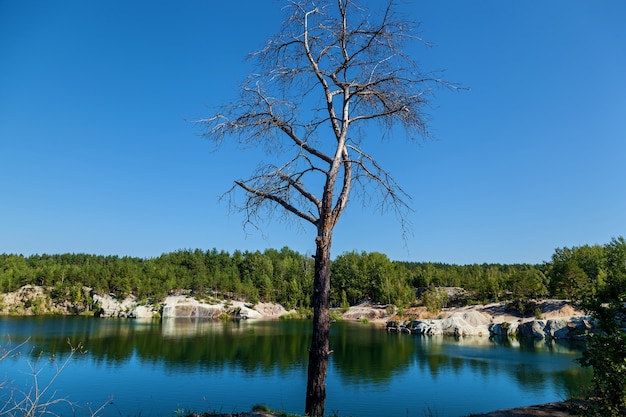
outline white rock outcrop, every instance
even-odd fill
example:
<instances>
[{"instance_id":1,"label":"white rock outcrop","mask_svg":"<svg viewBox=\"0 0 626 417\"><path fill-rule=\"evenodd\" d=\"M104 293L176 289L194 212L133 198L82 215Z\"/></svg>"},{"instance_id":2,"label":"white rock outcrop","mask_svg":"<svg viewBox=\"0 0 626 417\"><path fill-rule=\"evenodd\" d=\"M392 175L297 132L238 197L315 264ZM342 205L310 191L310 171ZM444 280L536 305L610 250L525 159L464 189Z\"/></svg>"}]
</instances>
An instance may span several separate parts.
<instances>
[{"instance_id":1,"label":"white rock outcrop","mask_svg":"<svg viewBox=\"0 0 626 417\"><path fill-rule=\"evenodd\" d=\"M240 301L222 301L216 304L211 304L188 297L184 296L169 296L163 301L162 318L188 318L192 317L203 318L218 318L223 313L247 319L276 318L288 312L281 305L268 303L260 303L254 306Z\"/></svg>"},{"instance_id":2,"label":"white rock outcrop","mask_svg":"<svg viewBox=\"0 0 626 417\"><path fill-rule=\"evenodd\" d=\"M470 336L487 336L491 335L502 336L514 336L547 339L581 339L594 329L589 317L583 316L578 316L547 319L516 319L508 321L501 321L494 323L489 315L476 311L465 311L463 312L454 312L443 318L436 319L414 320L405 327L413 333L431 336L435 335Z\"/></svg>"},{"instance_id":3,"label":"white rock outcrop","mask_svg":"<svg viewBox=\"0 0 626 417\"><path fill-rule=\"evenodd\" d=\"M463 312L453 312L448 317L441 319L437 319L421 320L415 321L410 329L412 332L427 335L443 335L466 336L487 336L490 334L489 330L490 318L481 312L475 311L467 311Z\"/></svg>"}]
</instances>

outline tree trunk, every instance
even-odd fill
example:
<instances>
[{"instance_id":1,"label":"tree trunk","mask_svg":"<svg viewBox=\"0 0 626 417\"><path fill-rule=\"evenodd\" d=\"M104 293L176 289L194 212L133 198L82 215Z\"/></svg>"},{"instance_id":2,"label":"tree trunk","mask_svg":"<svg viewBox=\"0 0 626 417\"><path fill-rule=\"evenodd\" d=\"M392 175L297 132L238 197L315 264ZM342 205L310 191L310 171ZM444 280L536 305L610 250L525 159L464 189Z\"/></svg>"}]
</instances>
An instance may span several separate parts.
<instances>
[{"instance_id":1,"label":"tree trunk","mask_svg":"<svg viewBox=\"0 0 626 417\"><path fill-rule=\"evenodd\" d=\"M307 387L306 396L305 415L315 417L323 417L324 413L326 394L326 376L330 352L329 347L330 315L330 258L331 236L332 230L328 230L319 234L316 239L316 246L313 303L314 312L311 345L309 349L309 357Z\"/></svg>"}]
</instances>

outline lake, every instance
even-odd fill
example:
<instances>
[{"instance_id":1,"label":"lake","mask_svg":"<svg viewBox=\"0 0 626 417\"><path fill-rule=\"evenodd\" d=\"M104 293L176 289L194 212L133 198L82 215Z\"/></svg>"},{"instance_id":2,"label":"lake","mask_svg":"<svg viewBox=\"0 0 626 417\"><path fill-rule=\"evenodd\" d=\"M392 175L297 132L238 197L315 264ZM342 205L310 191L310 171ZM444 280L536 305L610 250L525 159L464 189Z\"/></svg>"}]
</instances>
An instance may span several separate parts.
<instances>
[{"instance_id":1,"label":"lake","mask_svg":"<svg viewBox=\"0 0 626 417\"><path fill-rule=\"evenodd\" d=\"M69 355L71 345L83 344L83 352L74 355L52 386L57 398L67 398L78 405L75 415L82 416L108 402L101 416L175 416L188 411L243 412L258 404L291 413L303 413L310 325L310 321L258 321L220 322L186 319L166 319L161 322L81 317L0 317L0 345L6 348L27 341L17 352L0 362L0 379L23 393L33 385L32 371L39 372L39 385L45 385ZM562 342L496 340L487 338L425 337L387 332L372 325L338 322L331 328L331 347L334 351L328 369L326 414L336 413L342 417L419 416L452 417L565 399L590 380L591 371L581 369L575 361L583 346ZM5 402L11 390L2 387L0 403ZM59 412L69 416L67 405L60 404Z\"/></svg>"}]
</instances>

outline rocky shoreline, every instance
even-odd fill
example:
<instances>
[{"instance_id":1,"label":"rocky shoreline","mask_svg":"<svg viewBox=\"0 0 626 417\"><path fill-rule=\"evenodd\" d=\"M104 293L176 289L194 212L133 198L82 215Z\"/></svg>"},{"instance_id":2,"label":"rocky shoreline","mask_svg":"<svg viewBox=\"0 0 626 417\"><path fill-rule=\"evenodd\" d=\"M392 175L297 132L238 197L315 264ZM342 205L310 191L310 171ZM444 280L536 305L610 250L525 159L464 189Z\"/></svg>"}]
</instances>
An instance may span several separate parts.
<instances>
[{"instance_id":1,"label":"rocky shoreline","mask_svg":"<svg viewBox=\"0 0 626 417\"><path fill-rule=\"evenodd\" d=\"M254 305L242 301L225 299L209 296L200 299L191 295L179 294L173 294L158 303L149 303L132 295L121 299L112 294L102 294L94 293L89 287L83 287L81 295L74 297L82 301L73 303L66 301L57 302L51 298L50 292L39 286L27 285L14 292L0 294L0 315L28 316L33 315L93 315L97 317L110 318L148 319L165 318L188 318L195 317L200 318L217 319L221 316L233 317L243 319L274 319L288 313L281 305L269 303L258 303Z\"/></svg>"},{"instance_id":2,"label":"rocky shoreline","mask_svg":"<svg viewBox=\"0 0 626 417\"><path fill-rule=\"evenodd\" d=\"M575 340L584 339L593 327L591 319L581 310L574 307L566 300L533 300L534 311L532 316L523 315L506 303L446 308L436 315L428 312L424 307L411 308L397 311L394 306L378 305L366 303L335 312L345 321L367 321L393 331L431 336L444 335L459 337L478 337L501 336ZM93 300L89 305L83 304L81 308L66 301L55 303L42 287L27 285L15 292L2 294L0 300L0 315L71 314L92 314L99 317L146 319L163 318L202 318L215 319L226 317L241 319L275 319L290 313L279 304L265 303L251 304L243 301L219 298L211 293L202 298L186 294L172 294L157 304L151 304L131 296L119 300L112 294L97 294L87 287L83 288L83 300ZM92 304L98 307L90 310Z\"/></svg>"},{"instance_id":3,"label":"rocky shoreline","mask_svg":"<svg viewBox=\"0 0 626 417\"><path fill-rule=\"evenodd\" d=\"M436 318L418 316L408 320L399 319L391 320L386 323L387 330L418 334L429 336L444 335L459 337L472 336L501 336L552 339L583 340L593 328L591 318L581 310L575 308L566 300L542 300L534 302L536 309L532 317L522 315L503 303L497 303L486 305L477 305L443 310Z\"/></svg>"}]
</instances>

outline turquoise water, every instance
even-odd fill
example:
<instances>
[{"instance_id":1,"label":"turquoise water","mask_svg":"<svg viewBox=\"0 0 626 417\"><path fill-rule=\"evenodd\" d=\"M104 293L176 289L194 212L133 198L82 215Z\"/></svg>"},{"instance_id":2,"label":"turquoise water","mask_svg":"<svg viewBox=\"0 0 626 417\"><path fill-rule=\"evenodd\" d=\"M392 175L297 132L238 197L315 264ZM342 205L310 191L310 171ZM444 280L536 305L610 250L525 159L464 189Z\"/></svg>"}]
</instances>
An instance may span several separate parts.
<instances>
[{"instance_id":1,"label":"turquoise water","mask_svg":"<svg viewBox=\"0 0 626 417\"><path fill-rule=\"evenodd\" d=\"M255 404L265 404L273 409L294 413L303 413L310 321L262 321L220 322L179 319L149 322L81 317L51 317L47 318L0 318L0 346L14 346L28 342L0 363L0 379L23 393L32 387L32 370L39 372L39 384L44 386L69 355L70 344L83 346L83 352L75 354L53 384L55 398L66 398L76 404L75 415L90 415L89 411L107 403L101 416L172 416L181 411L247 412ZM331 357L327 380L327 414L336 413L343 417L424 416L454 417L512 407L562 400L578 390L590 377L589 371L581 369L575 361L583 347L562 343L539 341L512 342L480 338L424 337L390 333L375 327L352 323L334 323L331 332ZM59 404L57 409L64 415L71 415L66 404ZM11 389L2 387L0 402L5 401Z\"/></svg>"}]
</instances>

